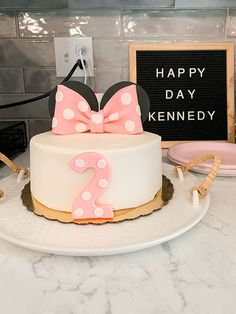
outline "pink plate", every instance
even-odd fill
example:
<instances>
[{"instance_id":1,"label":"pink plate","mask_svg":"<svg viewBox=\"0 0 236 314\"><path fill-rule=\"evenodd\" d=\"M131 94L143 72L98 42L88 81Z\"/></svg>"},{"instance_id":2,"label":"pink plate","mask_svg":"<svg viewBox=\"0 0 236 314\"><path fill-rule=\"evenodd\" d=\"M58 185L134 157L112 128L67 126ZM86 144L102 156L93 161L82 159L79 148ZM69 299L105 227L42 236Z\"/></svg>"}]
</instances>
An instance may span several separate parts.
<instances>
[{"instance_id":1,"label":"pink plate","mask_svg":"<svg viewBox=\"0 0 236 314\"><path fill-rule=\"evenodd\" d=\"M218 153L221 157L222 161L219 174L222 175L236 175L236 144L213 142L198 141L200 142L193 142L178 144L171 147L168 151L168 158L172 161L179 164L183 164L190 161L194 159L200 155L205 153L212 152ZM213 161L206 161L193 168L193 170L198 172L205 173L209 171L212 166Z\"/></svg>"}]
</instances>

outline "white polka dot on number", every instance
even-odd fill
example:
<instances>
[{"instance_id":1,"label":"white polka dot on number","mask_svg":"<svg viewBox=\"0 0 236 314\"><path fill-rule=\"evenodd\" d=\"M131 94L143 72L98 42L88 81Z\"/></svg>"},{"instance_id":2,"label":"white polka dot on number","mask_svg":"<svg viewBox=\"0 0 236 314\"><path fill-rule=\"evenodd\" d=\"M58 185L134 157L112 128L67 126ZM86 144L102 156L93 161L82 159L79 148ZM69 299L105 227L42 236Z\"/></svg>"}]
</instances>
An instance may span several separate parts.
<instances>
[{"instance_id":1,"label":"white polka dot on number","mask_svg":"<svg viewBox=\"0 0 236 314\"><path fill-rule=\"evenodd\" d=\"M107 165L107 161L103 159L99 159L101 160L98 160L97 165L98 168L102 169L106 167Z\"/></svg>"},{"instance_id":2,"label":"white polka dot on number","mask_svg":"<svg viewBox=\"0 0 236 314\"><path fill-rule=\"evenodd\" d=\"M56 97L55 95L56 102L58 102L62 101L62 100L64 96L62 92L58 91L57 93L56 91Z\"/></svg>"},{"instance_id":3,"label":"white polka dot on number","mask_svg":"<svg viewBox=\"0 0 236 314\"><path fill-rule=\"evenodd\" d=\"M78 208L74 210L73 213L74 217L77 218L81 218L79 217L83 216L84 212L83 209L79 208Z\"/></svg>"},{"instance_id":4,"label":"white polka dot on number","mask_svg":"<svg viewBox=\"0 0 236 314\"><path fill-rule=\"evenodd\" d=\"M83 132L85 132L87 128L86 127L85 123L81 122L77 123L75 126L75 130L80 133Z\"/></svg>"},{"instance_id":5,"label":"white polka dot on number","mask_svg":"<svg viewBox=\"0 0 236 314\"><path fill-rule=\"evenodd\" d=\"M94 211L94 215L97 217L102 217L104 212L102 208L96 208Z\"/></svg>"},{"instance_id":6,"label":"white polka dot on number","mask_svg":"<svg viewBox=\"0 0 236 314\"><path fill-rule=\"evenodd\" d=\"M130 104L132 100L132 96L128 93L124 93L123 95L122 93L121 100L122 104L125 105L129 105Z\"/></svg>"},{"instance_id":7,"label":"white polka dot on number","mask_svg":"<svg viewBox=\"0 0 236 314\"><path fill-rule=\"evenodd\" d=\"M125 129L129 132L131 132L135 130L135 122L131 120L127 120L125 123Z\"/></svg>"},{"instance_id":8,"label":"white polka dot on number","mask_svg":"<svg viewBox=\"0 0 236 314\"><path fill-rule=\"evenodd\" d=\"M54 117L53 116L52 123L52 128L56 128L58 124L58 122L56 118Z\"/></svg>"},{"instance_id":9,"label":"white polka dot on number","mask_svg":"<svg viewBox=\"0 0 236 314\"><path fill-rule=\"evenodd\" d=\"M83 168L85 165L85 161L82 159L77 159L75 162L75 166L79 168Z\"/></svg>"},{"instance_id":10,"label":"white polka dot on number","mask_svg":"<svg viewBox=\"0 0 236 314\"><path fill-rule=\"evenodd\" d=\"M78 102L77 106L80 111L82 112L86 112L89 108L89 107L88 103L84 101L79 101L81 102Z\"/></svg>"},{"instance_id":11,"label":"white polka dot on number","mask_svg":"<svg viewBox=\"0 0 236 314\"><path fill-rule=\"evenodd\" d=\"M64 119L69 120L73 119L75 115L74 111L72 109L68 108L66 109L64 109L63 114Z\"/></svg>"},{"instance_id":12,"label":"white polka dot on number","mask_svg":"<svg viewBox=\"0 0 236 314\"><path fill-rule=\"evenodd\" d=\"M81 198L85 201L87 201L91 199L91 193L88 191L86 191L82 193Z\"/></svg>"},{"instance_id":13,"label":"white polka dot on number","mask_svg":"<svg viewBox=\"0 0 236 314\"><path fill-rule=\"evenodd\" d=\"M92 116L92 120L95 124L99 124L102 123L103 119L102 115L100 114L93 114Z\"/></svg>"},{"instance_id":14,"label":"white polka dot on number","mask_svg":"<svg viewBox=\"0 0 236 314\"><path fill-rule=\"evenodd\" d=\"M139 105L137 105L136 108L136 112L138 116L141 116L141 110Z\"/></svg>"},{"instance_id":15,"label":"white polka dot on number","mask_svg":"<svg viewBox=\"0 0 236 314\"><path fill-rule=\"evenodd\" d=\"M115 121L119 119L119 114L120 113L116 112L110 115L109 116L109 120L111 121Z\"/></svg>"},{"instance_id":16,"label":"white polka dot on number","mask_svg":"<svg viewBox=\"0 0 236 314\"><path fill-rule=\"evenodd\" d=\"M106 188L108 185L108 181L105 179L100 179L98 182L99 187L102 188Z\"/></svg>"}]
</instances>

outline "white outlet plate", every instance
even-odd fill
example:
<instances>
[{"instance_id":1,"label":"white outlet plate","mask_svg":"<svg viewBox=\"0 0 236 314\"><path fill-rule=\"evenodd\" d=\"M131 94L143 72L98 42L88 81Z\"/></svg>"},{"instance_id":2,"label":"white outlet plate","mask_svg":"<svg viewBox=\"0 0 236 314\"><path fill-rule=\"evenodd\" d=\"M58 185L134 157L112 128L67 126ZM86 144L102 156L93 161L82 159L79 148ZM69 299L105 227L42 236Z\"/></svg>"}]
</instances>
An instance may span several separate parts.
<instances>
[{"instance_id":1,"label":"white outlet plate","mask_svg":"<svg viewBox=\"0 0 236 314\"><path fill-rule=\"evenodd\" d=\"M54 40L55 55L56 61L56 73L57 77L66 77L69 72L73 66L80 57L79 52L80 47L85 50L84 59L86 61L87 67L86 65L87 76L94 76L93 59L93 46L92 37L69 38L67 37L55 37ZM74 73L72 77L84 77L84 71L78 67Z\"/></svg>"}]
</instances>

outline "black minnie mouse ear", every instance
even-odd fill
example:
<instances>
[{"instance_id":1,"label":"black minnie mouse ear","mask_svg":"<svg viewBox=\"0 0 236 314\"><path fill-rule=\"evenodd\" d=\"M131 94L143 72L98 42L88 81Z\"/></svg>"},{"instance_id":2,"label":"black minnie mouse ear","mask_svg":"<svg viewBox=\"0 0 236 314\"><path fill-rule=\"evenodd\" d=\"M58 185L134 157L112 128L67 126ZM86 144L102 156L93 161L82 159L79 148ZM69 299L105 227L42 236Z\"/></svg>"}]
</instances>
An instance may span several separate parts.
<instances>
[{"instance_id":1,"label":"black minnie mouse ear","mask_svg":"<svg viewBox=\"0 0 236 314\"><path fill-rule=\"evenodd\" d=\"M113 85L107 90L103 96L102 101L101 99L100 109L103 109L112 96L118 91L123 88L132 85L136 85L138 100L140 107L141 111L141 115L142 123L144 123L148 116L150 108L150 103L149 98L145 90L140 86L132 82L127 81L123 81Z\"/></svg>"},{"instance_id":2,"label":"black minnie mouse ear","mask_svg":"<svg viewBox=\"0 0 236 314\"><path fill-rule=\"evenodd\" d=\"M90 106L91 109L95 111L98 111L99 107L98 106L98 102L96 97L94 93L89 86L88 86L81 82L77 81L67 81L60 84L63 85L80 94L87 101ZM54 115L55 105L56 101L55 100L55 96L57 91L57 87L55 87L50 94L48 101L48 107L50 115L52 118Z\"/></svg>"},{"instance_id":3,"label":"black minnie mouse ear","mask_svg":"<svg viewBox=\"0 0 236 314\"><path fill-rule=\"evenodd\" d=\"M143 123L144 123L148 117L150 109L150 100L148 95L144 89L139 85L136 85L138 97L140 107L141 111L142 124Z\"/></svg>"}]
</instances>

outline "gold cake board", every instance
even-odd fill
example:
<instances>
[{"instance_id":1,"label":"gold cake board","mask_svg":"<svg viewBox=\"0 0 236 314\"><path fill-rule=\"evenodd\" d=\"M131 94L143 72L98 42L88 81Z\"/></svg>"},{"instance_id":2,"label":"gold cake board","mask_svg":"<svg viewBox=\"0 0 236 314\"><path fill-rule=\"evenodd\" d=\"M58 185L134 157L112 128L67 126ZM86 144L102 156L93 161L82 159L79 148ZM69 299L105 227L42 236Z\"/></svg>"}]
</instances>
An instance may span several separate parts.
<instances>
[{"instance_id":1,"label":"gold cake board","mask_svg":"<svg viewBox=\"0 0 236 314\"><path fill-rule=\"evenodd\" d=\"M26 184L22 192L21 198L23 203L27 208L28 210L34 212L37 216L42 216L50 220L56 220L60 222L66 223L85 224L94 224L115 223L135 219L139 217L148 215L155 211L160 209L172 198L174 190L173 185L170 180L163 176L163 183L162 188L158 191L153 200L147 203L137 207L119 210L114 211L114 217L111 219L89 219L73 220L71 212L60 211L49 208L45 206L35 199L32 195L30 189L30 183Z\"/></svg>"}]
</instances>

